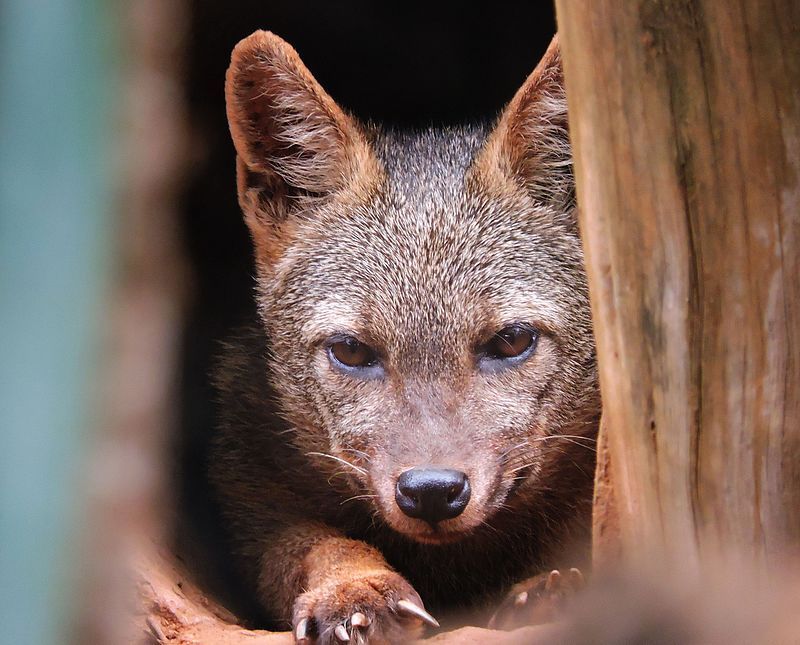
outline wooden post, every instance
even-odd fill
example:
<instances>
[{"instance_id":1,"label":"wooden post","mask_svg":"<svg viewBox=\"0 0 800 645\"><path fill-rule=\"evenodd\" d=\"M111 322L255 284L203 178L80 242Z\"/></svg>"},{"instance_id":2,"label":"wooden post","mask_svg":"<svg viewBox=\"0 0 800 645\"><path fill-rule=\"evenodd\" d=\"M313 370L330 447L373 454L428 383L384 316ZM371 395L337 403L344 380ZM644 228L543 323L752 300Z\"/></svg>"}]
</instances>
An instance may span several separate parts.
<instances>
[{"instance_id":1,"label":"wooden post","mask_svg":"<svg viewBox=\"0 0 800 645\"><path fill-rule=\"evenodd\" d=\"M600 559L619 548L632 557L644 547L695 561L724 544L762 561L800 545L800 100L800 4L794 0L594 0L590 2L556 1L567 87L581 217L598 347L608 459L598 492L597 523L608 523L606 497L613 492L619 532L600 530L595 552Z\"/></svg>"}]
</instances>

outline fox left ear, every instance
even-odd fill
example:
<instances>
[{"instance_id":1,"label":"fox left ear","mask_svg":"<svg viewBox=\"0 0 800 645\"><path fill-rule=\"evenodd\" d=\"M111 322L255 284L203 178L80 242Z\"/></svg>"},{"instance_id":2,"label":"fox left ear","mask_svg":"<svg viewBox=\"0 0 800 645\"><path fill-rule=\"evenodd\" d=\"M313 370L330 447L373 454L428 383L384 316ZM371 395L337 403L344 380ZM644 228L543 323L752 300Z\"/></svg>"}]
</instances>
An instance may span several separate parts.
<instances>
[{"instance_id":1,"label":"fox left ear","mask_svg":"<svg viewBox=\"0 0 800 645\"><path fill-rule=\"evenodd\" d=\"M346 188L357 189L379 176L378 166L365 135L359 124L335 103L314 78L290 45L271 32L257 31L237 44L233 52L225 84L227 116L236 152L239 201L256 246L259 261L267 265L285 244L292 229L289 221L310 199L328 197Z\"/></svg>"},{"instance_id":2,"label":"fox left ear","mask_svg":"<svg viewBox=\"0 0 800 645\"><path fill-rule=\"evenodd\" d=\"M555 36L540 62L504 110L499 119L476 163L477 169L491 173L499 172L520 182L536 201L565 213L573 208L575 196L571 149L568 130L567 105L558 40Z\"/></svg>"}]
</instances>

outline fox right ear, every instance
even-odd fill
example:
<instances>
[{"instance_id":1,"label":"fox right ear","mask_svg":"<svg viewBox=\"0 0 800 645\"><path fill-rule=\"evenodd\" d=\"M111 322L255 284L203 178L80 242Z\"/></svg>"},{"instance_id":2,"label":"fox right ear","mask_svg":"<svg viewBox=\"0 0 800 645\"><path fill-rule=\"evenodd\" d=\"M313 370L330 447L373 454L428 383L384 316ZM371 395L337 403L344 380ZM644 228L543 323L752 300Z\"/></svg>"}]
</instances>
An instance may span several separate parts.
<instances>
[{"instance_id":1,"label":"fox right ear","mask_svg":"<svg viewBox=\"0 0 800 645\"><path fill-rule=\"evenodd\" d=\"M499 172L503 176L520 182L536 201L560 212L571 211L574 205L574 182L571 149L568 130L567 105L558 40L555 36L539 64L526 80L501 115L478 160L477 166L481 171L491 174Z\"/></svg>"},{"instance_id":2,"label":"fox right ear","mask_svg":"<svg viewBox=\"0 0 800 645\"><path fill-rule=\"evenodd\" d=\"M239 200L257 247L269 244L269 237L283 220L306 199L330 195L365 173L374 162L369 146L357 123L342 110L315 80L290 45L271 32L257 31L236 45L226 77L225 91L228 122L236 150Z\"/></svg>"}]
</instances>

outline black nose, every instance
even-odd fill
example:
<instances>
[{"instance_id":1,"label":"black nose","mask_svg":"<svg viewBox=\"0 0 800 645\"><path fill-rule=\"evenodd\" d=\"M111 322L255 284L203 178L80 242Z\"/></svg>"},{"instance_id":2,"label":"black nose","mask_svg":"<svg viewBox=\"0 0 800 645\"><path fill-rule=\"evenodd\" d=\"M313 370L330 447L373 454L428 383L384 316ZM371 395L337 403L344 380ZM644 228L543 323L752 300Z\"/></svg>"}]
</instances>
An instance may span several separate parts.
<instances>
[{"instance_id":1,"label":"black nose","mask_svg":"<svg viewBox=\"0 0 800 645\"><path fill-rule=\"evenodd\" d=\"M464 473L456 470L430 467L413 468L402 473L397 480L395 497L397 505L406 515L426 521L432 524L437 522L455 517L462 513L469 501L471 493L468 478Z\"/></svg>"}]
</instances>

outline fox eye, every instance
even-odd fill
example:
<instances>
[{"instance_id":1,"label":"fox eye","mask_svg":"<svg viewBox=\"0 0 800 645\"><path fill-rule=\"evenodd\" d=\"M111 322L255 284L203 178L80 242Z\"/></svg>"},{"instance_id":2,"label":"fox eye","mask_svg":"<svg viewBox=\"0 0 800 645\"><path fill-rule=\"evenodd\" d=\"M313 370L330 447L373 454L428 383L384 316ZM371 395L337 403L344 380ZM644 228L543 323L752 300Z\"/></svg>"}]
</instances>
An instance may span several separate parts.
<instances>
[{"instance_id":1,"label":"fox eye","mask_svg":"<svg viewBox=\"0 0 800 645\"><path fill-rule=\"evenodd\" d=\"M521 325L509 325L496 332L492 337L481 349L482 361L509 361L518 362L526 358L533 353L539 333L529 327Z\"/></svg>"},{"instance_id":2,"label":"fox eye","mask_svg":"<svg viewBox=\"0 0 800 645\"><path fill-rule=\"evenodd\" d=\"M352 337L344 337L336 339L328 345L328 352L330 360L336 365L340 367L355 369L374 367L377 363L377 356L375 351L367 345Z\"/></svg>"}]
</instances>

